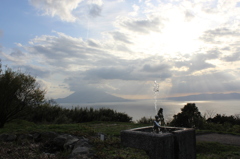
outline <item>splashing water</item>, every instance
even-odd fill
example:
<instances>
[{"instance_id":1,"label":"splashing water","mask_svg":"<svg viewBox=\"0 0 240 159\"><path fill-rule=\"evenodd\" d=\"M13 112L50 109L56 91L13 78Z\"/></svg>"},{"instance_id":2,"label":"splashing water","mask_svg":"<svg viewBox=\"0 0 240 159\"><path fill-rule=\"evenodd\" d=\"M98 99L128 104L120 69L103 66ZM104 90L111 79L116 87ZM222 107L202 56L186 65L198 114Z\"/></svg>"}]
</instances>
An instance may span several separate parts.
<instances>
[{"instance_id":1,"label":"splashing water","mask_svg":"<svg viewBox=\"0 0 240 159\"><path fill-rule=\"evenodd\" d=\"M155 82L154 80L154 85L153 92L154 90L154 95L155 103L154 101L155 107L156 115L158 111L157 110L157 96L159 92L159 85L156 80Z\"/></svg>"}]
</instances>

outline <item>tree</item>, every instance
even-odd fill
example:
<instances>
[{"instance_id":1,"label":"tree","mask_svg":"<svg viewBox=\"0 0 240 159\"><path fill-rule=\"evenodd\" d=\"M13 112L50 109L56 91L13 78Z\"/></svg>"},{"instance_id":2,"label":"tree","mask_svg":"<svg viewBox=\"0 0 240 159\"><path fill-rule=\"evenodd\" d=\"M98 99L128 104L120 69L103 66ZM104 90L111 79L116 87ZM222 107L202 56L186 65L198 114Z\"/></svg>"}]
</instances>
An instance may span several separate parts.
<instances>
[{"instance_id":1,"label":"tree","mask_svg":"<svg viewBox=\"0 0 240 159\"><path fill-rule=\"evenodd\" d=\"M14 71L11 69L6 67L5 71L3 71L1 61L0 62L0 128L4 127L5 123L10 121L19 117L21 112L28 107L32 107L40 105L44 100L45 91L40 89L40 87L35 78L30 75L27 75L18 71Z\"/></svg>"},{"instance_id":2,"label":"tree","mask_svg":"<svg viewBox=\"0 0 240 159\"><path fill-rule=\"evenodd\" d=\"M187 103L181 110L182 112L177 114L172 117L175 118L171 121L170 125L182 127L198 127L198 128L202 126L203 124L203 117L202 117L200 112L199 112L197 107L196 107L195 103Z\"/></svg>"}]
</instances>

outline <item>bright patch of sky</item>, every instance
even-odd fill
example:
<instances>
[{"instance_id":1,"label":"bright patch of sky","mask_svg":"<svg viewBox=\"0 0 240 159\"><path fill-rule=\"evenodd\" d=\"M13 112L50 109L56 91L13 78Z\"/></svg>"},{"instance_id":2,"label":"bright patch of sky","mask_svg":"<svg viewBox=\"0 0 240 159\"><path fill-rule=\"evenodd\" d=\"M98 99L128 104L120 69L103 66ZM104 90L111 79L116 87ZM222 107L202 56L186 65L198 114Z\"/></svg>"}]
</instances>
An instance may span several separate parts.
<instances>
[{"instance_id":1,"label":"bright patch of sky","mask_svg":"<svg viewBox=\"0 0 240 159\"><path fill-rule=\"evenodd\" d=\"M166 0L162 1L144 0L129 1L125 0L63 0L59 1L53 0L2 0L0 7L0 18L2 22L0 26L0 56L3 64L29 72L38 78L39 82L47 89L49 98L57 98L66 96L79 90L98 89L117 96L132 99L152 98L152 88L155 80L159 83L160 88L159 97L176 96L188 94L240 92L240 52L239 42L240 30L240 1L216 0Z\"/></svg>"}]
</instances>

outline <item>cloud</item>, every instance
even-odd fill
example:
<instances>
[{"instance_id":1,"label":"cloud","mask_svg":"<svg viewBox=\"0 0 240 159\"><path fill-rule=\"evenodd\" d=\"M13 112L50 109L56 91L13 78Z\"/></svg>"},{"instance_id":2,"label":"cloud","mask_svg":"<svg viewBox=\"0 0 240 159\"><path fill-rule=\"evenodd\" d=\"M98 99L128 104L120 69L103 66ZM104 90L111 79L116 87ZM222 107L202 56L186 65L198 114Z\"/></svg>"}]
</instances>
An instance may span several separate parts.
<instances>
[{"instance_id":1,"label":"cloud","mask_svg":"<svg viewBox=\"0 0 240 159\"><path fill-rule=\"evenodd\" d=\"M127 68L123 69L124 68L110 67L103 67L101 68L91 69L86 71L86 72L83 74L87 76L84 77L85 80L96 79L113 79L130 80L136 80L137 78L138 77L134 77L132 73L134 71L130 68L131 69Z\"/></svg>"},{"instance_id":2,"label":"cloud","mask_svg":"<svg viewBox=\"0 0 240 159\"><path fill-rule=\"evenodd\" d=\"M21 50L17 49L13 49L13 50L10 55L11 56L17 58L21 58L25 56L23 52Z\"/></svg>"},{"instance_id":3,"label":"cloud","mask_svg":"<svg viewBox=\"0 0 240 159\"><path fill-rule=\"evenodd\" d=\"M163 25L163 23L161 21L160 17L156 16L150 16L149 18L145 19L138 19L122 18L118 20L117 25L121 27L131 31L134 32L142 33L146 34L150 32L159 32L162 30L160 29Z\"/></svg>"},{"instance_id":4,"label":"cloud","mask_svg":"<svg viewBox=\"0 0 240 159\"><path fill-rule=\"evenodd\" d=\"M189 67L189 71L192 72L201 70L209 68L215 67L214 65L207 62L205 61L212 58L212 54L210 54L210 56L207 54L197 54L193 56L190 61L191 62Z\"/></svg>"},{"instance_id":5,"label":"cloud","mask_svg":"<svg viewBox=\"0 0 240 159\"><path fill-rule=\"evenodd\" d=\"M134 43L125 43L129 41L122 42L125 40L123 39L128 39L124 32L119 32L110 32L109 35L118 35L109 44L108 41L101 41L94 39L89 39L85 41L80 38L74 38L65 34L56 32L56 36L49 36L45 35L32 39L29 46L25 47L28 53L43 58L42 60L47 64L45 65L52 69L33 70L40 76L54 76L54 74L64 74L65 83L69 85L69 89L72 91L79 89L88 89L96 87L114 93L123 93L122 86L117 83L125 81L124 84L127 81L133 84L135 83L139 83L146 81L152 81L156 80L161 81L165 81L177 75L186 78L184 73L182 74L178 73L171 68L176 67L188 67L188 72L189 76L193 72L210 68L215 68L215 65L207 62L209 60L218 58L221 53L216 50L210 50L205 53L196 53L192 55L186 55L182 58L186 60L176 61L172 59L168 59L163 56L149 55L142 58L131 57L123 58L118 54L123 51L118 48L115 50L111 47L109 47L111 43L115 43L118 46L123 46L127 50ZM131 88L137 90L137 87L134 86ZM129 89L129 93L134 92ZM152 89L147 86L145 88ZM130 51L129 55L133 53ZM108 89L110 88L116 88L114 89ZM125 44L127 45L120 45Z\"/></svg>"},{"instance_id":6,"label":"cloud","mask_svg":"<svg viewBox=\"0 0 240 159\"><path fill-rule=\"evenodd\" d=\"M29 74L38 78L48 78L50 75L51 74L49 70L43 69L44 68L29 65L27 66L18 66L22 69L20 70L25 70L25 72L29 73Z\"/></svg>"},{"instance_id":7,"label":"cloud","mask_svg":"<svg viewBox=\"0 0 240 159\"><path fill-rule=\"evenodd\" d=\"M37 8L38 9L42 11L43 11L43 15L45 15L52 16L52 17L56 16L60 17L61 20L69 22L73 22L77 19L76 18L73 14L73 10L77 8L80 2L84 1L82 0L70 0L72 1L64 0L30 0L30 4Z\"/></svg>"},{"instance_id":8,"label":"cloud","mask_svg":"<svg viewBox=\"0 0 240 159\"><path fill-rule=\"evenodd\" d=\"M100 14L102 10L101 6L96 4L92 4L90 5L89 14L90 16L95 17L100 16Z\"/></svg>"},{"instance_id":9,"label":"cloud","mask_svg":"<svg viewBox=\"0 0 240 159\"><path fill-rule=\"evenodd\" d=\"M228 62L230 62L239 61L240 59L240 52L239 51L234 53L233 54L224 56L222 59Z\"/></svg>"},{"instance_id":10,"label":"cloud","mask_svg":"<svg viewBox=\"0 0 240 159\"><path fill-rule=\"evenodd\" d=\"M218 28L205 31L204 33L201 37L202 40L206 42L213 43L218 43L222 41L220 40L225 40L222 38L238 38L240 35L240 31L236 30L234 30L224 27L220 27L222 28Z\"/></svg>"},{"instance_id":11,"label":"cloud","mask_svg":"<svg viewBox=\"0 0 240 159\"><path fill-rule=\"evenodd\" d=\"M17 48L10 50L5 49L0 53L6 61L14 63L14 66L20 66L42 79L53 87L57 87L61 84L65 84L65 87L57 88L55 94L58 90L71 92L72 91L92 89L98 88L110 93L123 95L130 95L134 96L136 94L147 95L152 93L152 85L155 80L159 82L162 90L171 94L235 91L239 91L238 76L238 63L240 55L238 48L240 32L238 31L239 21L232 21L239 11L233 9L233 3L229 5L224 3L220 5L221 1L202 1L198 3L194 3L189 1L164 1L158 2L148 1L134 4L127 1L102 1L93 0L89 1L85 0L29 0L30 4L39 10L44 15L55 17L67 22L79 22L77 23L57 23L64 26L58 26L54 29L71 26L79 28L79 33L69 31L64 33L54 31L53 35L40 35L30 40L28 45L18 43ZM213 9L206 13L204 9L205 5L207 9ZM86 27L88 32L88 37L80 37L86 34ZM236 66L233 71L231 66ZM68 35L70 33L76 37Z\"/></svg>"},{"instance_id":12,"label":"cloud","mask_svg":"<svg viewBox=\"0 0 240 159\"><path fill-rule=\"evenodd\" d=\"M95 17L100 16L102 9L102 0L94 0L90 1L82 0L74 0L68 1L70 0L29 0L30 4L39 10L42 11L42 14L45 15L53 17L58 17L63 21L70 22L74 22L78 19L83 20L84 16L90 15L91 17Z\"/></svg>"},{"instance_id":13,"label":"cloud","mask_svg":"<svg viewBox=\"0 0 240 159\"><path fill-rule=\"evenodd\" d=\"M194 16L192 12L191 14L191 12L187 10L186 12L185 10L185 17L186 21L190 21L196 16Z\"/></svg>"},{"instance_id":14,"label":"cloud","mask_svg":"<svg viewBox=\"0 0 240 159\"><path fill-rule=\"evenodd\" d=\"M137 16L138 12L140 7L137 5L135 4L132 6L133 10L133 11L128 14L132 16Z\"/></svg>"},{"instance_id":15,"label":"cloud","mask_svg":"<svg viewBox=\"0 0 240 159\"><path fill-rule=\"evenodd\" d=\"M212 73L197 75L193 75L177 77L173 77L172 80L172 87L170 91L170 94L183 94L202 93L211 93L218 92L216 93L223 92L234 91L238 91L240 88L239 80L236 80L236 77L230 73L222 72L210 72Z\"/></svg>"},{"instance_id":16,"label":"cloud","mask_svg":"<svg viewBox=\"0 0 240 159\"><path fill-rule=\"evenodd\" d=\"M132 43L129 39L129 37L124 33L117 31L112 32L108 33L113 37L114 40L123 42L128 44L131 43Z\"/></svg>"},{"instance_id":17,"label":"cloud","mask_svg":"<svg viewBox=\"0 0 240 159\"><path fill-rule=\"evenodd\" d=\"M0 37L4 36L3 35L3 31L1 29L0 31Z\"/></svg>"},{"instance_id":18,"label":"cloud","mask_svg":"<svg viewBox=\"0 0 240 159\"><path fill-rule=\"evenodd\" d=\"M101 47L99 43L93 39L89 39L88 41L88 45L91 47Z\"/></svg>"},{"instance_id":19,"label":"cloud","mask_svg":"<svg viewBox=\"0 0 240 159\"><path fill-rule=\"evenodd\" d=\"M170 69L171 68L169 65L165 64L153 65L149 65L147 60L121 60L114 64L108 63L108 68L107 65L104 67L93 68L85 71L82 75L84 75L84 80L94 81L109 80L115 80L134 81L132 80L139 81L149 80L160 79L164 79L168 78L172 76ZM137 69L140 68L142 69Z\"/></svg>"},{"instance_id":20,"label":"cloud","mask_svg":"<svg viewBox=\"0 0 240 159\"><path fill-rule=\"evenodd\" d=\"M80 65L90 63L96 59L100 56L108 56L101 49L101 45L96 43L98 42L89 39L88 43L84 41L80 38L74 38L70 36L68 36L62 33L57 33L57 36L50 36L44 35L40 37L37 37L31 40L30 43L31 45L26 47L26 50L30 53L39 56L39 55L48 63L55 66L59 66L62 68L66 68L71 64L75 64Z\"/></svg>"},{"instance_id":21,"label":"cloud","mask_svg":"<svg viewBox=\"0 0 240 159\"><path fill-rule=\"evenodd\" d=\"M187 67L188 69L183 72L185 72L189 74L194 73L192 72L204 70L209 68L213 68L217 67L215 65L208 62L207 62L208 60L217 59L221 53L216 50L211 50L205 53L196 53L192 55L187 59L179 61L174 61L176 67L179 68L183 67Z\"/></svg>"},{"instance_id":22,"label":"cloud","mask_svg":"<svg viewBox=\"0 0 240 159\"><path fill-rule=\"evenodd\" d=\"M171 67L167 64L163 64L155 65L145 64L142 69L142 71L149 72L156 72L167 71L168 72L170 68Z\"/></svg>"}]
</instances>

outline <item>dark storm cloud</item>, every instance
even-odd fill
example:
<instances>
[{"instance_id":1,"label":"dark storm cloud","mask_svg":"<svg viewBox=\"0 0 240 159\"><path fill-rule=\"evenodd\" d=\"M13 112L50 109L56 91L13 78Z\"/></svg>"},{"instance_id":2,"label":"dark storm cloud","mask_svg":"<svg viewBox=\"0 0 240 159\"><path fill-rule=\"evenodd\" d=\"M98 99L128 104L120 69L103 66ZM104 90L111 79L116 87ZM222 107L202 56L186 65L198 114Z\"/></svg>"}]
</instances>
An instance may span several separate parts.
<instances>
[{"instance_id":1,"label":"dark storm cloud","mask_svg":"<svg viewBox=\"0 0 240 159\"><path fill-rule=\"evenodd\" d=\"M147 19L126 19L120 22L120 26L124 27L125 28L134 32L144 33L148 33L152 31L156 32L160 32L160 28L158 27L162 26L162 25L161 21L159 17L153 17L155 18Z\"/></svg>"}]
</instances>

